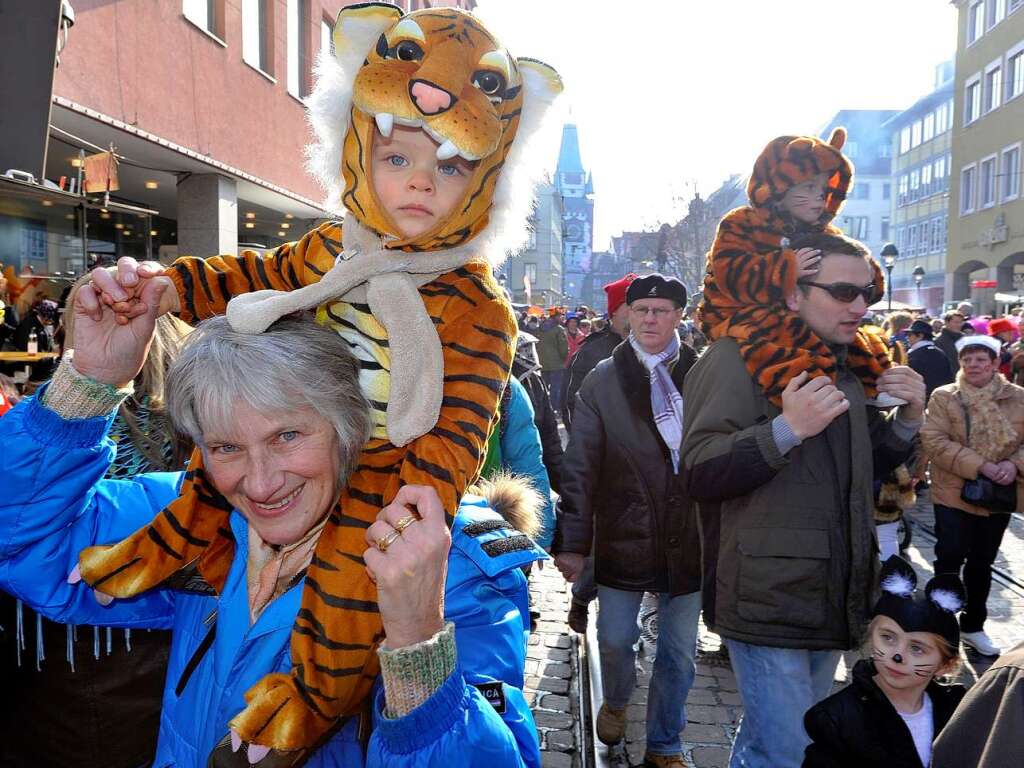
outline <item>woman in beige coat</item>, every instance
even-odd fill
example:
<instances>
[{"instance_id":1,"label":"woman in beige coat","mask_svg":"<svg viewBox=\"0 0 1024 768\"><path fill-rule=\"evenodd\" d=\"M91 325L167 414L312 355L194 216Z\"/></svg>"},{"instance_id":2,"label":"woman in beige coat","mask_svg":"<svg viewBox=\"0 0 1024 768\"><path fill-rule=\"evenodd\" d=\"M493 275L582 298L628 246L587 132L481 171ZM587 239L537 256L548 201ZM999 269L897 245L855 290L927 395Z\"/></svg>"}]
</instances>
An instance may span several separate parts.
<instances>
[{"instance_id":1,"label":"woman in beige coat","mask_svg":"<svg viewBox=\"0 0 1024 768\"><path fill-rule=\"evenodd\" d=\"M954 383L935 389L929 402L926 421L920 432L924 451L931 462L931 485L935 514L935 573L962 573L968 601L960 619L963 643L986 656L999 656L1000 650L984 631L991 580L991 570L1010 516L964 502L960 496L965 481L984 475L998 485L1016 487L1018 512L1022 509L1024 474L1024 388L1010 383L998 371L1000 342L992 337L978 335L961 338L956 344L961 368Z\"/></svg>"}]
</instances>

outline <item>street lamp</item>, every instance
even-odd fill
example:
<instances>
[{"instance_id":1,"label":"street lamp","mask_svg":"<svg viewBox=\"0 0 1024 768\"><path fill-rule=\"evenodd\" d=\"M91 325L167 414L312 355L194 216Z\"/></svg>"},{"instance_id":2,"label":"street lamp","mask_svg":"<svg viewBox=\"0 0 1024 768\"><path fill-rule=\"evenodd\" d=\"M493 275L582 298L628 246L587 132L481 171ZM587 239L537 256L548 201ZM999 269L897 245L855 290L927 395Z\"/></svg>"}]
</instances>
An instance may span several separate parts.
<instances>
[{"instance_id":1,"label":"street lamp","mask_svg":"<svg viewBox=\"0 0 1024 768\"><path fill-rule=\"evenodd\" d=\"M890 242L882 248L881 253L883 265L887 273L888 310L891 314L892 308L892 293L893 289L892 278L892 272L899 254L896 245Z\"/></svg>"},{"instance_id":2,"label":"street lamp","mask_svg":"<svg viewBox=\"0 0 1024 768\"><path fill-rule=\"evenodd\" d=\"M921 284L926 274L925 270L922 266L918 265L913 270L912 274L916 287L919 304L921 301Z\"/></svg>"}]
</instances>

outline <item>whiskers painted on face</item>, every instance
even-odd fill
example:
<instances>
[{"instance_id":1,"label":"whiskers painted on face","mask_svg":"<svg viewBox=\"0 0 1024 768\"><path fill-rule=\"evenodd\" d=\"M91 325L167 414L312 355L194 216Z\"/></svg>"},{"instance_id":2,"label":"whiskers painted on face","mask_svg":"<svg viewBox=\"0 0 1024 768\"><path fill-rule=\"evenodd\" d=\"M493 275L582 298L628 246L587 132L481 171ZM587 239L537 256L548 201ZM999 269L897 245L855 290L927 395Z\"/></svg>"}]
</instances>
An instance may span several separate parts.
<instances>
[{"instance_id":1,"label":"whiskers painted on face","mask_svg":"<svg viewBox=\"0 0 1024 768\"><path fill-rule=\"evenodd\" d=\"M887 653L881 649L874 647L872 650L872 654L873 658L880 660L884 660L888 658Z\"/></svg>"},{"instance_id":2,"label":"whiskers painted on face","mask_svg":"<svg viewBox=\"0 0 1024 768\"><path fill-rule=\"evenodd\" d=\"M924 678L933 678L938 668L937 665L928 663L929 664L917 664L913 665L913 671L914 675Z\"/></svg>"}]
</instances>

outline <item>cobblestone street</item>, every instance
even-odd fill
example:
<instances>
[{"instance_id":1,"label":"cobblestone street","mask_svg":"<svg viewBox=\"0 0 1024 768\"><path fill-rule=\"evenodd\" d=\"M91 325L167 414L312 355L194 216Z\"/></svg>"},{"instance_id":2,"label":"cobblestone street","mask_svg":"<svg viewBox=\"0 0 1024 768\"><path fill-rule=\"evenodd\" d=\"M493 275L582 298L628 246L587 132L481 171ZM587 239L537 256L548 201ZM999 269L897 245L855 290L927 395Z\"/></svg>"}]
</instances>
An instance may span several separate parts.
<instances>
[{"instance_id":1,"label":"cobblestone street","mask_svg":"<svg viewBox=\"0 0 1024 768\"><path fill-rule=\"evenodd\" d=\"M534 609L541 612L536 628L530 637L526 668L526 697L533 711L541 742L543 768L578 768L584 765L581 754L581 714L579 704L581 677L579 669L579 655L576 650L578 639L565 622L569 604L569 587L550 561L545 568L531 576L531 596Z\"/></svg>"}]
</instances>

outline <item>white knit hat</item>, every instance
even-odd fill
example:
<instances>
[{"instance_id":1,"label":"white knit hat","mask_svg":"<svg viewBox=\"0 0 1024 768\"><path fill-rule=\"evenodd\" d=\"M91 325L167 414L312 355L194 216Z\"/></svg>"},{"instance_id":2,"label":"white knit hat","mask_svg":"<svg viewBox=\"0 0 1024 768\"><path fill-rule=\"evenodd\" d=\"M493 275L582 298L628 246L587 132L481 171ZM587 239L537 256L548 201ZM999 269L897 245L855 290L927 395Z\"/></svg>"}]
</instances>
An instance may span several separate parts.
<instances>
[{"instance_id":1,"label":"white knit hat","mask_svg":"<svg viewBox=\"0 0 1024 768\"><path fill-rule=\"evenodd\" d=\"M962 354L965 348L973 346L981 346L990 350L998 357L1000 353L1002 344L1000 340L991 336L980 334L965 336L956 341L955 345L958 355Z\"/></svg>"}]
</instances>

